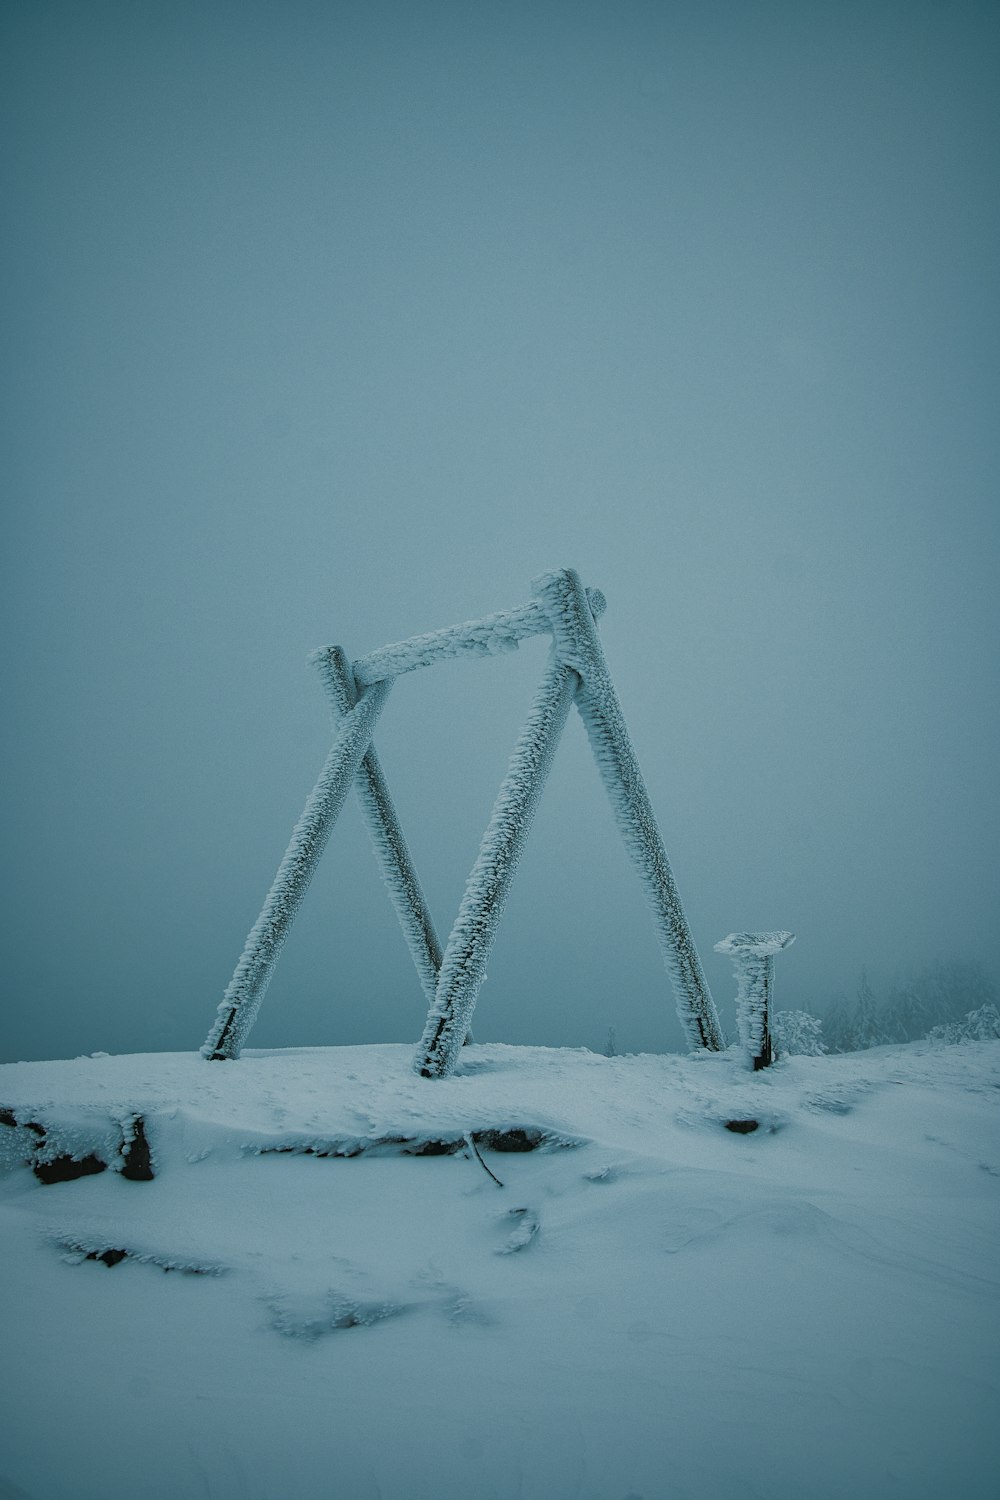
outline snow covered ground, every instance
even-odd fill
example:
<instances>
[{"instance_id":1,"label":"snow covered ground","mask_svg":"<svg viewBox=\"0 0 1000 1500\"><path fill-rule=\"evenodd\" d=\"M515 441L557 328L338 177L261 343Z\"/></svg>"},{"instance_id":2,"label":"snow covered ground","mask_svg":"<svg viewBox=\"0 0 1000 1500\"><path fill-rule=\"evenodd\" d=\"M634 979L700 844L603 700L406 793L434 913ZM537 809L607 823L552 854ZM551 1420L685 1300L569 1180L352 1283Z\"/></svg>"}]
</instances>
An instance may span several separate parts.
<instances>
[{"instance_id":1,"label":"snow covered ground","mask_svg":"<svg viewBox=\"0 0 1000 1500\"><path fill-rule=\"evenodd\" d=\"M828 1058L796 1058L753 1076L736 1055L603 1057L588 1052L486 1045L465 1048L457 1076L430 1082L411 1073L411 1047L384 1046L247 1053L235 1064L179 1054L86 1058L0 1067L3 1369L0 1495L5 1500L209 1499L219 1500L670 1500L994 1497L1000 1463L1000 1041L935 1049L919 1044ZM73 1157L95 1170L70 1181L67 1177Z\"/></svg>"}]
</instances>

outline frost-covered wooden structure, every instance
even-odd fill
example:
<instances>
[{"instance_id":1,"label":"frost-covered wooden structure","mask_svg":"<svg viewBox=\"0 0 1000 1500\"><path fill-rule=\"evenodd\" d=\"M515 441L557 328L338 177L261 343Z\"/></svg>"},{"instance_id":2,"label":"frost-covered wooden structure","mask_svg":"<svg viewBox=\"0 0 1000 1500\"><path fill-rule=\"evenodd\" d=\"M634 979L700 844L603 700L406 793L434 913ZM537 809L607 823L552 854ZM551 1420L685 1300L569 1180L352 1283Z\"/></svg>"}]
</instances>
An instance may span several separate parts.
<instances>
[{"instance_id":1,"label":"frost-covered wooden structure","mask_svg":"<svg viewBox=\"0 0 1000 1500\"><path fill-rule=\"evenodd\" d=\"M755 1071L771 1065L774 1055L772 1031L774 956L795 941L794 934L786 931L733 932L715 945L715 951L727 954L732 958L738 985L736 1004L737 1020L741 1043L748 1053Z\"/></svg>"},{"instance_id":2,"label":"frost-covered wooden structure","mask_svg":"<svg viewBox=\"0 0 1000 1500\"><path fill-rule=\"evenodd\" d=\"M547 573L533 582L534 601L520 608L390 645L351 662L339 646L323 648L312 655L340 720L340 729L245 946L202 1052L209 1059L237 1059L256 1017L275 964L313 872L350 789L355 788L387 886L430 1007L414 1066L423 1077L444 1077L454 1069L471 1024L473 1011L520 855L571 704L579 710L626 845L642 880L683 1027L692 1046L721 1051L725 1044L714 1005L689 928L596 629L605 601L599 590L586 590L573 569ZM372 742L376 723L396 676L456 656L486 656L515 649L522 638L550 632L552 649L544 675L512 755L449 939L443 953Z\"/></svg>"}]
</instances>

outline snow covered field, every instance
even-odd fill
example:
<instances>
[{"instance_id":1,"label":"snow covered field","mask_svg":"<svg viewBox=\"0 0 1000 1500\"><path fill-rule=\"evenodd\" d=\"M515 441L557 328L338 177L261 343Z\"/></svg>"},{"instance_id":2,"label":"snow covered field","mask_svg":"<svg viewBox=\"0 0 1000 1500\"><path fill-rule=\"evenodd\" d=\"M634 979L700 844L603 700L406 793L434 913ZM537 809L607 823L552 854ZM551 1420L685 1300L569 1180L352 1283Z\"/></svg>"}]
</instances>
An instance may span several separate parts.
<instances>
[{"instance_id":1,"label":"snow covered field","mask_svg":"<svg viewBox=\"0 0 1000 1500\"><path fill-rule=\"evenodd\" d=\"M1000 1460L1000 1041L933 1049L920 1043L828 1058L796 1058L752 1076L738 1055L602 1057L588 1052L486 1045L465 1048L456 1077L428 1082L413 1075L409 1046L249 1052L236 1064L180 1054L88 1058L0 1067L3 1378L0 1498L42 1500L208 1497L219 1500L668 1500L994 1497ZM61 1179L87 1156L88 1175Z\"/></svg>"}]
</instances>

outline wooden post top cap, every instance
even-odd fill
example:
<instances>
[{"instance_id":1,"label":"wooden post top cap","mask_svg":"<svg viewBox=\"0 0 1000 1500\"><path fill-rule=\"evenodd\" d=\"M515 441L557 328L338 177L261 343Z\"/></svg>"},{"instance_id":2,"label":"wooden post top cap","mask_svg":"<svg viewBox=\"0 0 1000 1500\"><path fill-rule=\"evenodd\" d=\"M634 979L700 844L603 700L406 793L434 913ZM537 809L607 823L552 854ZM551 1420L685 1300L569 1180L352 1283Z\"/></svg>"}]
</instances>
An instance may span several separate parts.
<instances>
[{"instance_id":1,"label":"wooden post top cap","mask_svg":"<svg viewBox=\"0 0 1000 1500\"><path fill-rule=\"evenodd\" d=\"M756 956L768 956L780 951L795 941L795 935L786 931L767 931L765 932L738 932L729 934L726 938L714 945L714 951L730 954L746 954Z\"/></svg>"}]
</instances>

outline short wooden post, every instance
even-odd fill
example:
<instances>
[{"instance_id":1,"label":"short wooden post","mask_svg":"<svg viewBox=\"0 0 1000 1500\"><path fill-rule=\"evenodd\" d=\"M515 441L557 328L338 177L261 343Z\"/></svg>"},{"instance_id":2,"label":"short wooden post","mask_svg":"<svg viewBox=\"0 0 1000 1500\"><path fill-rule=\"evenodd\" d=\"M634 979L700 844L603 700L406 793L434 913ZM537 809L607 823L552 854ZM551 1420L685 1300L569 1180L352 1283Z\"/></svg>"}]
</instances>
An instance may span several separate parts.
<instances>
[{"instance_id":1,"label":"short wooden post","mask_svg":"<svg viewBox=\"0 0 1000 1500\"><path fill-rule=\"evenodd\" d=\"M738 982L737 1004L737 1020L741 1042L750 1055L754 1072L768 1066L773 1062L773 1047L771 1023L774 954L788 946L795 940L793 934L785 931L732 933L715 945L715 951L728 954L732 958Z\"/></svg>"}]
</instances>

